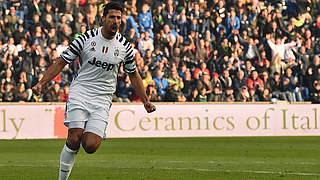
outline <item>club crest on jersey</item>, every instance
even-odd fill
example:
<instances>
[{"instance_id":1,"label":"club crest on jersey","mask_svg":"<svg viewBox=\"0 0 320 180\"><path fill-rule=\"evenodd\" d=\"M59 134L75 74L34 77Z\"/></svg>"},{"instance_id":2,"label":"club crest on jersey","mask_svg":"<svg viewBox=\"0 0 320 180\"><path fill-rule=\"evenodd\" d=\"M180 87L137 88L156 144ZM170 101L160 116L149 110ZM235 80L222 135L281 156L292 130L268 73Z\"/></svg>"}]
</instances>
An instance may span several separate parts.
<instances>
[{"instance_id":1,"label":"club crest on jersey","mask_svg":"<svg viewBox=\"0 0 320 180\"><path fill-rule=\"evenodd\" d=\"M92 46L96 46L96 42L94 41L92 41L91 44Z\"/></svg>"},{"instance_id":2,"label":"club crest on jersey","mask_svg":"<svg viewBox=\"0 0 320 180\"><path fill-rule=\"evenodd\" d=\"M104 46L102 48L102 53L107 54L108 50L108 47Z\"/></svg>"},{"instance_id":3,"label":"club crest on jersey","mask_svg":"<svg viewBox=\"0 0 320 180\"><path fill-rule=\"evenodd\" d=\"M114 56L119 56L120 50L119 52L119 47L115 47L114 54Z\"/></svg>"}]
</instances>

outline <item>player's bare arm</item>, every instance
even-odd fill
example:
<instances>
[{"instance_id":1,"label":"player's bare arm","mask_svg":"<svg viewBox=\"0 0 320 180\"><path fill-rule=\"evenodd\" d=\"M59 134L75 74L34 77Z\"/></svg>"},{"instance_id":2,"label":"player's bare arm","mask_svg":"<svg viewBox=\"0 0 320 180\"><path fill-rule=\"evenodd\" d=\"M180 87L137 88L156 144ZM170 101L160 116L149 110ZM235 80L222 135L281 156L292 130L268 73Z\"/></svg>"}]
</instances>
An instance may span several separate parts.
<instances>
[{"instance_id":1,"label":"player's bare arm","mask_svg":"<svg viewBox=\"0 0 320 180\"><path fill-rule=\"evenodd\" d=\"M61 58L59 58L59 60L50 66L48 70L46 72L42 79L32 88L34 94L35 93L37 95L41 95L39 94L43 91L47 84L49 82L61 72L64 67L67 63L66 61Z\"/></svg>"},{"instance_id":2,"label":"player's bare arm","mask_svg":"<svg viewBox=\"0 0 320 180\"><path fill-rule=\"evenodd\" d=\"M132 84L137 94L141 99L147 112L150 113L156 110L156 108L149 100L146 94L145 89L143 85L142 80L138 72L139 71L136 71L132 73L129 73L129 77Z\"/></svg>"}]
</instances>

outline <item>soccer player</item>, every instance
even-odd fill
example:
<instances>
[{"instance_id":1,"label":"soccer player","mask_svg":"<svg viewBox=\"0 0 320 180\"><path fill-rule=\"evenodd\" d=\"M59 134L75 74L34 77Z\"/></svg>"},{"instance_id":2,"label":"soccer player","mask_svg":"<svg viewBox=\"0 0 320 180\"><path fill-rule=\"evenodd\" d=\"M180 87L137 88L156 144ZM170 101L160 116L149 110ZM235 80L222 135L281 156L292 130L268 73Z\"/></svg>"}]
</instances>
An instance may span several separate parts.
<instances>
[{"instance_id":1,"label":"soccer player","mask_svg":"<svg viewBox=\"0 0 320 180\"><path fill-rule=\"evenodd\" d=\"M46 87L48 82L61 72L64 66L79 57L79 68L78 72L70 86L69 97L66 106L66 115L64 124L68 127L68 135L66 143L62 150L60 158L59 180L64 180L68 179L74 163L76 155L81 145L88 154L94 153L98 148L104 136L112 100L116 85L119 66L122 65L124 70L128 74L132 84L137 94L141 99L147 112L150 113L157 109L149 100L146 94L140 75L136 70L133 49L124 36L118 33L121 22L121 16L123 12L122 6L116 2L110 2L104 6L102 21L104 26L90 30L76 38L62 54L59 60L50 67L42 79L33 88L33 92L38 96Z\"/></svg>"}]
</instances>

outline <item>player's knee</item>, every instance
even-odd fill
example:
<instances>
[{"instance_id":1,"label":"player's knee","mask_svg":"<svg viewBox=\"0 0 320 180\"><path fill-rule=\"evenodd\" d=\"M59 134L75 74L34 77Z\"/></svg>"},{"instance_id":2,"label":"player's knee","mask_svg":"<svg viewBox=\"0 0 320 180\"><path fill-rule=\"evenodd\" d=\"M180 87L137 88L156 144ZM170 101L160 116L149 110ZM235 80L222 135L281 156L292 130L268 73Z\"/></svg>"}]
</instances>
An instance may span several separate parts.
<instances>
[{"instance_id":1,"label":"player's knee","mask_svg":"<svg viewBox=\"0 0 320 180\"><path fill-rule=\"evenodd\" d=\"M69 131L67 140L67 144L74 147L79 147L80 145L82 134L82 132L78 131L80 132L76 131Z\"/></svg>"},{"instance_id":2,"label":"player's knee","mask_svg":"<svg viewBox=\"0 0 320 180\"><path fill-rule=\"evenodd\" d=\"M86 142L82 144L83 147L86 152L86 153L91 154L95 153L99 146L98 144L90 142Z\"/></svg>"}]
</instances>

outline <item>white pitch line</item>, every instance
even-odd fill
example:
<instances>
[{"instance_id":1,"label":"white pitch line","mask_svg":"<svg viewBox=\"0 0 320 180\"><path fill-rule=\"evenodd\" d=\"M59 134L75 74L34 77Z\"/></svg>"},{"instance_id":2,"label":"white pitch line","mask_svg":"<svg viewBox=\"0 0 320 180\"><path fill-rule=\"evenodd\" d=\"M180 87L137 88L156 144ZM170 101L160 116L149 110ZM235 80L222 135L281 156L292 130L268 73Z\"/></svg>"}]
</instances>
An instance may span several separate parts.
<instances>
[{"instance_id":1,"label":"white pitch line","mask_svg":"<svg viewBox=\"0 0 320 180\"><path fill-rule=\"evenodd\" d=\"M234 173L238 173L265 174L271 174L286 175L290 175L309 176L320 176L320 174L318 173L313 173L295 172L287 172L269 171L262 171L244 170L221 170L208 169L200 168L168 168L170 167L162 168L157 168L157 167L153 169L164 170L191 170L205 172L221 172ZM26 164L16 165L0 164L0 167L51 167L53 166L43 165L38 165ZM143 169L150 169L148 168L140 168Z\"/></svg>"},{"instance_id":2,"label":"white pitch line","mask_svg":"<svg viewBox=\"0 0 320 180\"><path fill-rule=\"evenodd\" d=\"M193 170L197 171L214 172L221 172L238 173L245 173L262 174L271 174L288 175L293 175L310 176L320 176L320 174L316 173L312 173L294 172L285 172L267 171L261 171L243 170L215 170L211 169L193 168L154 168L156 169L173 170Z\"/></svg>"}]
</instances>

